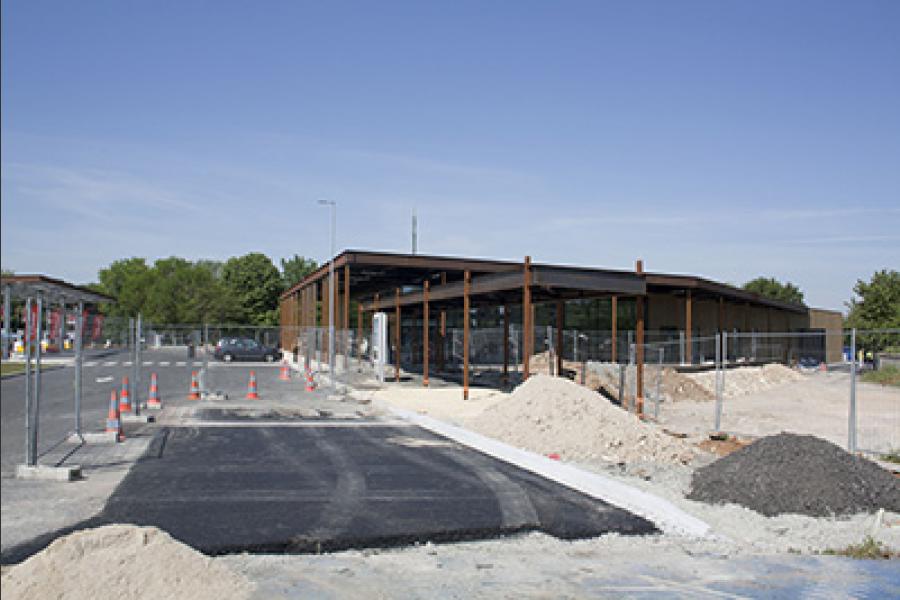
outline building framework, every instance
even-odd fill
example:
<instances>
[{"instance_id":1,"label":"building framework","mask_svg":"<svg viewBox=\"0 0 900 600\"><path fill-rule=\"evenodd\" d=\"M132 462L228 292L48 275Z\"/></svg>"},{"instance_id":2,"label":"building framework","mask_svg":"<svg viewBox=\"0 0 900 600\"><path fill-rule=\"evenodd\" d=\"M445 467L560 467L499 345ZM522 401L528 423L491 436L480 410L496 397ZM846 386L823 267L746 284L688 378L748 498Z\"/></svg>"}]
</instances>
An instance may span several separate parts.
<instances>
[{"instance_id":1,"label":"building framework","mask_svg":"<svg viewBox=\"0 0 900 600\"><path fill-rule=\"evenodd\" d=\"M421 325L423 385L429 385L429 366L442 363L441 345L436 346L439 355L433 357L429 335L446 336L448 310L461 311L463 335L463 394L468 397L469 343L473 310L495 307L502 316L504 332L509 331L512 312L519 312L523 334L521 358L523 377L531 374L530 361L535 352L534 326L537 307L552 306L556 317L556 359L562 364L562 339L567 307L574 301L605 299L609 304L610 354L614 363L629 349L616 347L623 302L630 305L638 382L637 389L642 390L645 331L681 331L690 349L692 336L724 331L789 332L810 330L811 308L767 298L726 284L695 276L646 272L640 259L631 271L535 263L527 256L520 262L457 257L345 250L281 295L282 348L291 350L296 344L296 328L328 328L329 303L335 304L335 328L355 332L357 341L363 338L371 313L384 312L392 315L391 347L395 353L402 347L403 320ZM329 298L328 274L333 261L335 277L334 297ZM503 375L509 367L508 347L503 349ZM400 379L400 360L395 360L394 379Z\"/></svg>"}]
</instances>

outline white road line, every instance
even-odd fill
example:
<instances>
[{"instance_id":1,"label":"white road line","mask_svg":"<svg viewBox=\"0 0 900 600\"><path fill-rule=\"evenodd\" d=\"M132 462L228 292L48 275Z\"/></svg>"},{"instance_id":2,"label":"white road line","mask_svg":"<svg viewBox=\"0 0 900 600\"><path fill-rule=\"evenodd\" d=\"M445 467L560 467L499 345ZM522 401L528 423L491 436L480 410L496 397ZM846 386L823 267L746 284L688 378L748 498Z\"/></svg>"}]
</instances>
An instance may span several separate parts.
<instances>
[{"instance_id":1,"label":"white road line","mask_svg":"<svg viewBox=\"0 0 900 600\"><path fill-rule=\"evenodd\" d=\"M184 361L178 361L174 364L177 366L186 366L186 362Z\"/></svg>"},{"instance_id":2,"label":"white road line","mask_svg":"<svg viewBox=\"0 0 900 600\"><path fill-rule=\"evenodd\" d=\"M117 366L119 362L115 361L108 361L103 363L103 366L108 366L106 367L113 366Z\"/></svg>"},{"instance_id":3,"label":"white road line","mask_svg":"<svg viewBox=\"0 0 900 600\"><path fill-rule=\"evenodd\" d=\"M155 363L152 361L143 361L142 364L144 366L151 366Z\"/></svg>"},{"instance_id":4,"label":"white road line","mask_svg":"<svg viewBox=\"0 0 900 600\"><path fill-rule=\"evenodd\" d=\"M160 361L159 364L159 366L169 366L170 364L170 362L168 361Z\"/></svg>"},{"instance_id":5,"label":"white road line","mask_svg":"<svg viewBox=\"0 0 900 600\"><path fill-rule=\"evenodd\" d=\"M104 377L97 377L95 380L96 383L106 383L114 380L112 376L106 376Z\"/></svg>"},{"instance_id":6,"label":"white road line","mask_svg":"<svg viewBox=\"0 0 900 600\"><path fill-rule=\"evenodd\" d=\"M83 366L88 367L94 367L98 365L98 362L96 361L88 361L90 362L85 362Z\"/></svg>"}]
</instances>

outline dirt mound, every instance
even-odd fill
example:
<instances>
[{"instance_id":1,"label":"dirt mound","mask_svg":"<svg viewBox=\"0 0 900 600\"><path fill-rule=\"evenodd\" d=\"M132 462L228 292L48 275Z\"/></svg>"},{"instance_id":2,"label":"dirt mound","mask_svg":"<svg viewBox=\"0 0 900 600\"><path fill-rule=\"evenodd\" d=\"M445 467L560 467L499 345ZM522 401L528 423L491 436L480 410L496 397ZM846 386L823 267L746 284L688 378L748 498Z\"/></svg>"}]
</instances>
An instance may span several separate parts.
<instances>
[{"instance_id":1,"label":"dirt mound","mask_svg":"<svg viewBox=\"0 0 900 600\"><path fill-rule=\"evenodd\" d=\"M725 397L736 397L770 389L777 386L797 381L803 380L804 376L798 372L783 365L774 363L764 365L760 367L748 366L726 369L724 379L725 383L723 392ZM684 374L683 376L691 380L706 392L710 398L715 398L715 371L707 371L699 373Z\"/></svg>"},{"instance_id":2,"label":"dirt mound","mask_svg":"<svg viewBox=\"0 0 900 600\"><path fill-rule=\"evenodd\" d=\"M665 434L658 427L641 421L633 415L611 404L599 394L565 379L535 374L515 389L509 398L492 406L476 417L468 420L467 425L484 434L513 445L544 454L557 453L566 460L603 460L613 462L664 462L687 463L694 458L696 450L684 441Z\"/></svg>"},{"instance_id":3,"label":"dirt mound","mask_svg":"<svg viewBox=\"0 0 900 600\"><path fill-rule=\"evenodd\" d=\"M253 587L247 580L155 528L126 525L111 525L74 533L56 540L44 550L6 572L2 578L2 595L4 600L14 598L32 599L57 598L177 598L208 599L248 597Z\"/></svg>"},{"instance_id":4,"label":"dirt mound","mask_svg":"<svg viewBox=\"0 0 900 600\"><path fill-rule=\"evenodd\" d=\"M894 476L870 461L851 455L832 443L812 436L782 433L762 439L694 472L689 498L712 503L736 503L768 516L791 513L813 516L847 515L883 509L900 513L900 484Z\"/></svg>"}]
</instances>

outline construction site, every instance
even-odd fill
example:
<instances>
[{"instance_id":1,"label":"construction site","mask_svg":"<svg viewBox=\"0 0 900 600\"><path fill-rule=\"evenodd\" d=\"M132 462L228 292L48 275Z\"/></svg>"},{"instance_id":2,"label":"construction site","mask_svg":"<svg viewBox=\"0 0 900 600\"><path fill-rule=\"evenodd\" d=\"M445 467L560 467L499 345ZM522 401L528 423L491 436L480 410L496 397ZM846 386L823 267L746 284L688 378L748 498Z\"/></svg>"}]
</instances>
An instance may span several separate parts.
<instances>
[{"instance_id":1,"label":"construction site","mask_svg":"<svg viewBox=\"0 0 900 600\"><path fill-rule=\"evenodd\" d=\"M837 568L827 581L845 596L858 589L888 597L898 589L892 561L862 571L834 553L896 559L900 545L900 489L895 458L900 444L900 389L858 380L857 344L876 332L842 330L841 314L770 300L700 277L629 271L403 254L345 251L281 295L280 327L248 328L211 324L188 326L93 317L91 305L115 300L45 276L4 276L6 307L16 298L37 311L10 360L25 363L25 375L3 379L3 594L23 598L104 596L112 588L119 596L250 597L309 595L329 597L430 596L434 586L445 586L451 597L521 593L535 585L556 595L592 595L591 590L657 593L700 568L683 594L705 596L724 589L740 596L749 584L775 594L790 588L770 567L787 561L801 582L821 582L822 567ZM622 578L620 571L648 556L665 567ZM261 348L255 359L232 359L240 344ZM75 344L63 344L68 311L75 315ZM400 584L395 574L418 574L415 585ZM114 556L119 568L102 568Z\"/></svg>"}]
</instances>

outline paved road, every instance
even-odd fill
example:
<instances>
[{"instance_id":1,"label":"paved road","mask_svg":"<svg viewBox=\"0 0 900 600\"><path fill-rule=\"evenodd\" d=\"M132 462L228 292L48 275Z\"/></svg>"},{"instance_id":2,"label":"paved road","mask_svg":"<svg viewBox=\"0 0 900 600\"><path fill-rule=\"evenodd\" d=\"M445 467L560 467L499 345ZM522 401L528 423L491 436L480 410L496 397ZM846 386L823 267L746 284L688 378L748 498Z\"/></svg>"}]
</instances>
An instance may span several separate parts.
<instances>
[{"instance_id":1,"label":"paved road","mask_svg":"<svg viewBox=\"0 0 900 600\"><path fill-rule=\"evenodd\" d=\"M67 366L50 368L42 372L38 455L46 453L75 428L74 391L74 367ZM126 352L116 352L100 357L91 357L96 366L83 369L82 423L85 431L100 431L104 428L111 390L121 388L122 377L132 377L131 356ZM15 465L23 462L25 454L25 376L17 375L0 381L0 438L0 470L5 478L15 472ZM188 362L184 352L163 349L144 351L142 360L153 364L141 367L140 398L146 402L151 371L158 374L160 393L164 403L185 403L190 384L191 371L200 368ZM238 363L230 365L211 362L207 382L210 389L225 391L231 398L245 394L251 368L257 372L261 394L264 398L276 394L293 393L300 389L300 381L287 385L277 381L278 365Z\"/></svg>"},{"instance_id":2,"label":"paved road","mask_svg":"<svg viewBox=\"0 0 900 600\"><path fill-rule=\"evenodd\" d=\"M656 531L648 521L417 428L374 420L330 423L314 420L282 422L279 426L245 420L235 427L161 427L146 456L137 463L115 491L100 516L76 527L118 522L157 526L204 553L265 552L316 552L358 547L387 546L423 541L478 539L525 530L539 530L565 539L589 537L605 533L644 534ZM4 560L36 550L50 540L43 539L27 549L14 550Z\"/></svg>"}]
</instances>

